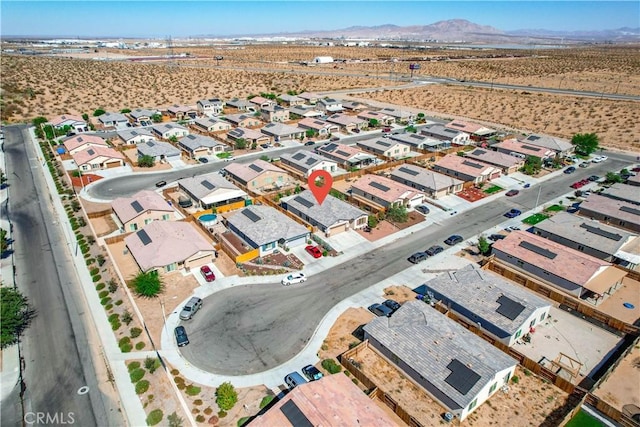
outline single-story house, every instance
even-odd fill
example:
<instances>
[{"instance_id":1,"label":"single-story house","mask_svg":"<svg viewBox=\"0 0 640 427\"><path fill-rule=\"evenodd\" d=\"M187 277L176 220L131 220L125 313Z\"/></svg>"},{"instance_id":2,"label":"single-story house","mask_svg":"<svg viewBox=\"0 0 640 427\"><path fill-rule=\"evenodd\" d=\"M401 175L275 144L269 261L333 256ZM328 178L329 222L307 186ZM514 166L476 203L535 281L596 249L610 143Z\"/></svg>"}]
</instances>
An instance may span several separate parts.
<instances>
[{"instance_id":1,"label":"single-story house","mask_svg":"<svg viewBox=\"0 0 640 427\"><path fill-rule=\"evenodd\" d=\"M96 135L88 134L81 135L77 135L66 138L63 140L63 144L67 152L71 155L73 155L79 152L87 149L91 147L109 147L109 144L102 138Z\"/></svg>"},{"instance_id":2,"label":"single-story house","mask_svg":"<svg viewBox=\"0 0 640 427\"><path fill-rule=\"evenodd\" d=\"M192 158L196 158L208 155L221 153L225 151L227 147L227 145L212 138L206 136L195 134L185 136L178 141L178 146Z\"/></svg>"},{"instance_id":3,"label":"single-story house","mask_svg":"<svg viewBox=\"0 0 640 427\"><path fill-rule=\"evenodd\" d=\"M458 270L440 274L413 290L418 293L439 301L450 310L459 316L463 317L468 323L476 325L504 344L510 347L537 325L547 318L551 305L548 301L538 296L534 293L509 281L497 274L470 264Z\"/></svg>"},{"instance_id":4,"label":"single-story house","mask_svg":"<svg viewBox=\"0 0 640 427\"><path fill-rule=\"evenodd\" d=\"M390 317L378 317L364 326L364 336L369 345L414 382L418 384L436 401L462 421L492 395L509 382L519 362L422 301L408 301Z\"/></svg>"},{"instance_id":5,"label":"single-story house","mask_svg":"<svg viewBox=\"0 0 640 427\"><path fill-rule=\"evenodd\" d=\"M124 155L118 151L110 147L102 146L96 146L87 148L72 155L73 160L81 171L86 171L100 169L107 169L117 167L124 166Z\"/></svg>"},{"instance_id":6,"label":"single-story house","mask_svg":"<svg viewBox=\"0 0 640 427\"><path fill-rule=\"evenodd\" d=\"M266 107L277 104L276 103L276 101L262 97L263 96L256 96L248 100L249 103L253 105L256 110L259 110Z\"/></svg>"},{"instance_id":7,"label":"single-story house","mask_svg":"<svg viewBox=\"0 0 640 427\"><path fill-rule=\"evenodd\" d=\"M328 375L318 380L302 384L296 387L279 400L265 412L251 420L251 427L270 427L335 426L339 419L339 426L358 426L397 427L397 421L365 394L346 375Z\"/></svg>"},{"instance_id":8,"label":"single-story house","mask_svg":"<svg viewBox=\"0 0 640 427\"><path fill-rule=\"evenodd\" d=\"M326 136L330 134L335 133L339 131L339 126L328 122L321 119L313 118L306 118L301 120L296 124L301 128L307 130L312 130L320 136Z\"/></svg>"},{"instance_id":9,"label":"single-story house","mask_svg":"<svg viewBox=\"0 0 640 427\"><path fill-rule=\"evenodd\" d=\"M387 138L376 137L375 138L357 141L357 146L369 152L389 158L398 159L403 158L408 156L410 152L410 148L409 146Z\"/></svg>"},{"instance_id":10,"label":"single-story house","mask_svg":"<svg viewBox=\"0 0 640 427\"><path fill-rule=\"evenodd\" d=\"M154 221L166 221L175 219L175 212L171 205L159 194L153 191L147 190L143 190L130 197L117 198L111 202L112 209L117 218L120 223L122 232L132 232L141 229L145 226Z\"/></svg>"},{"instance_id":11,"label":"single-story house","mask_svg":"<svg viewBox=\"0 0 640 427\"><path fill-rule=\"evenodd\" d=\"M185 269L197 268L205 264L212 263L215 257L215 250L213 244L209 241L188 222L160 221L153 221L140 230L125 237L125 244L142 272L156 271L163 274Z\"/></svg>"},{"instance_id":12,"label":"single-story house","mask_svg":"<svg viewBox=\"0 0 640 427\"><path fill-rule=\"evenodd\" d=\"M640 240L639 236L585 217L573 215L566 212L559 212L551 217L534 225L533 233L568 247L603 260L633 268L640 264Z\"/></svg>"},{"instance_id":13,"label":"single-story house","mask_svg":"<svg viewBox=\"0 0 640 427\"><path fill-rule=\"evenodd\" d=\"M524 166L525 160L521 158L513 156L493 150L478 148L472 151L465 152L464 157L474 160L477 160L501 169L502 173L505 175L516 172L522 167Z\"/></svg>"},{"instance_id":14,"label":"single-story house","mask_svg":"<svg viewBox=\"0 0 640 427\"><path fill-rule=\"evenodd\" d=\"M148 141L137 144L138 157L147 156L153 157L155 162L159 162L165 160L179 160L181 157L181 151L170 143L159 141Z\"/></svg>"},{"instance_id":15,"label":"single-story house","mask_svg":"<svg viewBox=\"0 0 640 427\"><path fill-rule=\"evenodd\" d=\"M614 199L596 194L591 194L580 205L579 210L579 214L602 222L608 224L638 233L640 232L640 207L632 203Z\"/></svg>"},{"instance_id":16,"label":"single-story house","mask_svg":"<svg viewBox=\"0 0 640 427\"><path fill-rule=\"evenodd\" d=\"M302 105L299 105L289 108L290 116L292 115L299 116L305 118L313 118L323 116L323 112L316 110L314 107Z\"/></svg>"},{"instance_id":17,"label":"single-story house","mask_svg":"<svg viewBox=\"0 0 640 427\"><path fill-rule=\"evenodd\" d=\"M135 109L128 113L131 118L134 122L143 124L152 122L152 116L161 114L159 110L139 109Z\"/></svg>"},{"instance_id":18,"label":"single-story house","mask_svg":"<svg viewBox=\"0 0 640 427\"><path fill-rule=\"evenodd\" d=\"M496 134L496 130L486 127L482 125L466 121L460 120L453 120L445 125L446 128L457 130L466 133L470 135L471 139L477 141L484 140Z\"/></svg>"},{"instance_id":19,"label":"single-story house","mask_svg":"<svg viewBox=\"0 0 640 427\"><path fill-rule=\"evenodd\" d=\"M496 149L499 152L524 159L530 156L538 157L543 159L555 157L556 153L552 150L547 148L532 145L521 142L516 139L508 139L492 145L492 148Z\"/></svg>"},{"instance_id":20,"label":"single-story house","mask_svg":"<svg viewBox=\"0 0 640 427\"><path fill-rule=\"evenodd\" d=\"M418 149L422 149L432 151L439 151L447 149L451 147L451 141L444 141L422 135L416 133L412 133L406 132L408 133L390 134L388 138Z\"/></svg>"},{"instance_id":21,"label":"single-story house","mask_svg":"<svg viewBox=\"0 0 640 427\"><path fill-rule=\"evenodd\" d=\"M631 203L636 205L640 205L640 192L638 188L634 186L622 183L615 183L605 190L600 194L615 200Z\"/></svg>"},{"instance_id":22,"label":"single-story house","mask_svg":"<svg viewBox=\"0 0 640 427\"><path fill-rule=\"evenodd\" d=\"M353 183L351 187L351 191L353 196L367 201L371 201L384 208L396 206L403 206L410 209L423 203L425 195L421 192L383 176L373 175L369 174L363 176Z\"/></svg>"},{"instance_id":23,"label":"single-story house","mask_svg":"<svg viewBox=\"0 0 640 427\"><path fill-rule=\"evenodd\" d=\"M470 134L455 129L451 129L439 124L432 124L421 129L421 134L436 139L443 141L449 141L453 145L463 146L471 143Z\"/></svg>"},{"instance_id":24,"label":"single-story house","mask_svg":"<svg viewBox=\"0 0 640 427\"><path fill-rule=\"evenodd\" d=\"M390 178L395 181L423 192L429 197L435 199L451 194L455 194L459 192L463 189L463 181L457 179L449 176L445 175L407 163L396 167L390 171Z\"/></svg>"},{"instance_id":25,"label":"single-story house","mask_svg":"<svg viewBox=\"0 0 640 427\"><path fill-rule=\"evenodd\" d=\"M379 112L389 116L393 117L396 123L405 123L414 122L417 118L416 114L410 111L387 107L379 110Z\"/></svg>"},{"instance_id":26,"label":"single-story house","mask_svg":"<svg viewBox=\"0 0 640 427\"><path fill-rule=\"evenodd\" d=\"M306 101L302 98L299 97L295 95L283 94L282 94L277 98L283 103L290 107L301 105L305 104Z\"/></svg>"},{"instance_id":27,"label":"single-story house","mask_svg":"<svg viewBox=\"0 0 640 427\"><path fill-rule=\"evenodd\" d=\"M377 121L378 125L390 125L395 122L395 118L391 116L378 111L362 111L357 114L358 118L365 120L369 123L373 120Z\"/></svg>"},{"instance_id":28,"label":"single-story house","mask_svg":"<svg viewBox=\"0 0 640 427\"><path fill-rule=\"evenodd\" d=\"M281 123L269 123L261 128L260 131L264 134L268 136L273 138L276 142L283 140L299 140L303 138L305 134L305 130L299 127L285 124Z\"/></svg>"},{"instance_id":29,"label":"single-story house","mask_svg":"<svg viewBox=\"0 0 640 427\"><path fill-rule=\"evenodd\" d=\"M124 114L120 113L116 113L106 112L98 117L98 120L101 125L105 127L113 127L118 130L127 128L127 124L129 124L129 120Z\"/></svg>"},{"instance_id":30,"label":"single-story house","mask_svg":"<svg viewBox=\"0 0 640 427\"><path fill-rule=\"evenodd\" d=\"M367 213L331 195L327 195L322 204L318 204L313 194L310 190L306 190L298 194L284 198L280 202L282 207L306 222L322 231L328 237L350 229L360 229L367 225L368 217Z\"/></svg>"},{"instance_id":31,"label":"single-story house","mask_svg":"<svg viewBox=\"0 0 640 427\"><path fill-rule=\"evenodd\" d=\"M217 171L211 173L183 179L178 181L178 187L195 202L199 204L202 209L208 209L233 203L246 200L248 196L246 192L242 190L232 183L223 178Z\"/></svg>"},{"instance_id":32,"label":"single-story house","mask_svg":"<svg viewBox=\"0 0 640 427\"><path fill-rule=\"evenodd\" d=\"M228 122L217 117L213 116L214 117L199 118L194 120L192 124L196 129L205 132L212 132L227 131L232 129L232 125Z\"/></svg>"},{"instance_id":33,"label":"single-story house","mask_svg":"<svg viewBox=\"0 0 640 427\"><path fill-rule=\"evenodd\" d=\"M513 269L530 275L540 281L576 297L597 303L601 301L605 295L611 295L621 284L622 279L626 276L626 272L613 266L608 262L599 259L537 235L524 231L513 231L505 239L494 242L492 249L495 259L500 263L508 266Z\"/></svg>"},{"instance_id":34,"label":"single-story house","mask_svg":"<svg viewBox=\"0 0 640 427\"><path fill-rule=\"evenodd\" d=\"M322 98L322 96L316 93L308 92L303 92L303 93L296 95L299 97L305 100L307 103L312 104L316 104L318 100Z\"/></svg>"},{"instance_id":35,"label":"single-story house","mask_svg":"<svg viewBox=\"0 0 640 427\"><path fill-rule=\"evenodd\" d=\"M630 185L637 187L640 186L640 174L635 174L637 175L632 176L627 179L627 184Z\"/></svg>"},{"instance_id":36,"label":"single-story house","mask_svg":"<svg viewBox=\"0 0 640 427\"><path fill-rule=\"evenodd\" d=\"M225 104L221 99L217 98L212 98L208 99L204 99L197 101L196 107L198 112L202 115L207 116L217 116L222 114Z\"/></svg>"},{"instance_id":37,"label":"single-story house","mask_svg":"<svg viewBox=\"0 0 640 427\"><path fill-rule=\"evenodd\" d=\"M290 248L305 245L310 233L308 229L274 208L263 205L254 205L243 208L227 217L226 224L229 229L253 248L260 250L260 257L269 254L279 247L286 247Z\"/></svg>"},{"instance_id":38,"label":"single-story house","mask_svg":"<svg viewBox=\"0 0 640 427\"><path fill-rule=\"evenodd\" d=\"M233 162L227 165L224 169L228 178L252 191L259 192L265 192L297 184L296 180L290 176L282 169L272 163L258 159L249 164Z\"/></svg>"},{"instance_id":39,"label":"single-story house","mask_svg":"<svg viewBox=\"0 0 640 427\"><path fill-rule=\"evenodd\" d=\"M551 150L557 155L562 157L570 155L574 152L575 146L569 141L565 139L553 137L552 136L537 134L532 134L519 141L525 144L539 147Z\"/></svg>"},{"instance_id":40,"label":"single-story house","mask_svg":"<svg viewBox=\"0 0 640 427\"><path fill-rule=\"evenodd\" d=\"M302 150L300 150L292 154L284 154L280 156L281 163L303 174L307 177L316 170L324 170L330 173L334 173L338 171L337 163L327 159L314 153Z\"/></svg>"},{"instance_id":41,"label":"single-story house","mask_svg":"<svg viewBox=\"0 0 640 427\"><path fill-rule=\"evenodd\" d=\"M82 117L68 114L66 115L57 116L51 119L48 123L52 126L57 129L62 129L68 126L75 132L79 133L83 132L87 132L89 129L88 125Z\"/></svg>"},{"instance_id":42,"label":"single-story house","mask_svg":"<svg viewBox=\"0 0 640 427\"><path fill-rule=\"evenodd\" d=\"M247 114L241 113L243 114L236 114L226 115L222 118L227 121L233 125L239 127L246 127L244 128L258 126L265 123L259 118L252 114Z\"/></svg>"},{"instance_id":43,"label":"single-story house","mask_svg":"<svg viewBox=\"0 0 640 427\"><path fill-rule=\"evenodd\" d=\"M254 104L245 99L234 98L225 102L226 106L232 107L235 108L240 111L254 112L257 110Z\"/></svg>"},{"instance_id":44,"label":"single-story house","mask_svg":"<svg viewBox=\"0 0 640 427\"><path fill-rule=\"evenodd\" d=\"M362 111L371 108L369 105L360 102L354 101L348 101L342 100L342 107L346 110L357 112L358 111Z\"/></svg>"},{"instance_id":45,"label":"single-story house","mask_svg":"<svg viewBox=\"0 0 640 427\"><path fill-rule=\"evenodd\" d=\"M139 143L144 142L151 141L155 139L151 131L147 128L134 128L130 129L118 130L117 134L124 145L135 145Z\"/></svg>"},{"instance_id":46,"label":"single-story house","mask_svg":"<svg viewBox=\"0 0 640 427\"><path fill-rule=\"evenodd\" d=\"M368 122L357 117L344 114L334 114L328 117L327 117L326 121L337 125L342 129L351 132L355 129L363 129L368 127Z\"/></svg>"},{"instance_id":47,"label":"single-story house","mask_svg":"<svg viewBox=\"0 0 640 427\"><path fill-rule=\"evenodd\" d=\"M261 116L264 121L269 122L277 122L281 123L290 120L289 110L276 104L272 104L264 107L260 109Z\"/></svg>"},{"instance_id":48,"label":"single-story house","mask_svg":"<svg viewBox=\"0 0 640 427\"><path fill-rule=\"evenodd\" d=\"M341 112L344 110L340 101L332 98L322 98L317 100L316 104L316 109L322 111L327 115Z\"/></svg>"},{"instance_id":49,"label":"single-story house","mask_svg":"<svg viewBox=\"0 0 640 427\"><path fill-rule=\"evenodd\" d=\"M168 107L167 112L170 117L176 120L188 120L197 118L198 110L192 106L182 105L176 105L178 104Z\"/></svg>"},{"instance_id":50,"label":"single-story house","mask_svg":"<svg viewBox=\"0 0 640 427\"><path fill-rule=\"evenodd\" d=\"M360 150L352 146L336 143L328 143L317 148L316 147L316 152L324 157L336 162L341 165L346 169L359 168L375 163L377 158L373 155Z\"/></svg>"},{"instance_id":51,"label":"single-story house","mask_svg":"<svg viewBox=\"0 0 640 427\"><path fill-rule=\"evenodd\" d=\"M263 133L259 130L255 129L250 129L242 127L238 127L231 130L227 133L227 140L231 141L235 143L240 140L244 140L250 147L253 144L259 145L271 142L271 137Z\"/></svg>"},{"instance_id":52,"label":"single-story house","mask_svg":"<svg viewBox=\"0 0 640 427\"><path fill-rule=\"evenodd\" d=\"M188 129L178 124L172 123L164 123L151 126L151 130L155 136L164 139L169 139L173 137L178 138L184 137L190 133Z\"/></svg>"},{"instance_id":53,"label":"single-story house","mask_svg":"<svg viewBox=\"0 0 640 427\"><path fill-rule=\"evenodd\" d=\"M477 184L501 177L501 169L486 163L465 158L456 154L449 154L436 162L433 166L433 170L460 179L464 181L473 182Z\"/></svg>"}]
</instances>

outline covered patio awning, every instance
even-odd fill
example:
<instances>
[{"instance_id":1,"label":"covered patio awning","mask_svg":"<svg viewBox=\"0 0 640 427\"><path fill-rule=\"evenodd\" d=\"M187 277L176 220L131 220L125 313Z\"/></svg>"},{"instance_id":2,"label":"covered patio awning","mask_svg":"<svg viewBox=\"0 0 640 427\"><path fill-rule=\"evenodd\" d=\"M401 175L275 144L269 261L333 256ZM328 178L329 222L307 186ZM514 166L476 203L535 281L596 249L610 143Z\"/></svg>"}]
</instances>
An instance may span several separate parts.
<instances>
[{"instance_id":1,"label":"covered patio awning","mask_svg":"<svg viewBox=\"0 0 640 427\"><path fill-rule=\"evenodd\" d=\"M606 267L601 273L592 278L582 286L584 288L600 295L604 294L608 290L624 278L628 274L624 271L614 267Z\"/></svg>"}]
</instances>

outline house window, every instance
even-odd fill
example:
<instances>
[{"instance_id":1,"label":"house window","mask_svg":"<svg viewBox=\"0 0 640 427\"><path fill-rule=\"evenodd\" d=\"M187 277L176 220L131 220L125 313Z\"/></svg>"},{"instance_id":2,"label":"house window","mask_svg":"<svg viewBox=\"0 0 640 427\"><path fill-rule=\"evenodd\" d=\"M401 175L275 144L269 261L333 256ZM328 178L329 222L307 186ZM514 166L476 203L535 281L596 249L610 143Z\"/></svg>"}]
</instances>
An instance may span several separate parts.
<instances>
[{"instance_id":1,"label":"house window","mask_svg":"<svg viewBox=\"0 0 640 427\"><path fill-rule=\"evenodd\" d=\"M252 186L255 187L257 186L257 184L255 180L253 181L252 182Z\"/></svg>"},{"instance_id":2,"label":"house window","mask_svg":"<svg viewBox=\"0 0 640 427\"><path fill-rule=\"evenodd\" d=\"M169 214L163 214L162 219L166 221L167 220L169 220L170 216Z\"/></svg>"},{"instance_id":3,"label":"house window","mask_svg":"<svg viewBox=\"0 0 640 427\"><path fill-rule=\"evenodd\" d=\"M166 266L165 269L168 272L174 271L176 270L176 266L175 263L173 263Z\"/></svg>"},{"instance_id":4,"label":"house window","mask_svg":"<svg viewBox=\"0 0 640 427\"><path fill-rule=\"evenodd\" d=\"M511 372L509 372L504 378L504 384L507 384L510 378L511 374Z\"/></svg>"},{"instance_id":5,"label":"house window","mask_svg":"<svg viewBox=\"0 0 640 427\"><path fill-rule=\"evenodd\" d=\"M491 394L496 390L497 386L497 382L495 383L490 387L489 394Z\"/></svg>"},{"instance_id":6,"label":"house window","mask_svg":"<svg viewBox=\"0 0 640 427\"><path fill-rule=\"evenodd\" d=\"M584 251L584 246L582 245L578 245L578 248L576 248L580 251Z\"/></svg>"},{"instance_id":7,"label":"house window","mask_svg":"<svg viewBox=\"0 0 640 427\"><path fill-rule=\"evenodd\" d=\"M541 322L545 319L546 315L547 314L543 313L542 314L540 318L540 322Z\"/></svg>"},{"instance_id":8,"label":"house window","mask_svg":"<svg viewBox=\"0 0 640 427\"><path fill-rule=\"evenodd\" d=\"M476 406L477 402L477 398L473 400L469 405L468 410L471 411L472 411L475 406Z\"/></svg>"},{"instance_id":9,"label":"house window","mask_svg":"<svg viewBox=\"0 0 640 427\"><path fill-rule=\"evenodd\" d=\"M521 260L517 260L516 262L519 267L523 267L524 266L524 262Z\"/></svg>"},{"instance_id":10,"label":"house window","mask_svg":"<svg viewBox=\"0 0 640 427\"><path fill-rule=\"evenodd\" d=\"M145 219L144 222L145 226L146 225L152 222L154 220L152 219Z\"/></svg>"},{"instance_id":11,"label":"house window","mask_svg":"<svg viewBox=\"0 0 640 427\"><path fill-rule=\"evenodd\" d=\"M518 339L522 333L522 330L518 330L515 335L515 339Z\"/></svg>"},{"instance_id":12,"label":"house window","mask_svg":"<svg viewBox=\"0 0 640 427\"><path fill-rule=\"evenodd\" d=\"M536 319L533 319L530 323L529 327L533 327L535 325L536 321Z\"/></svg>"},{"instance_id":13,"label":"house window","mask_svg":"<svg viewBox=\"0 0 640 427\"><path fill-rule=\"evenodd\" d=\"M130 230L132 231L136 231L138 228L137 224L133 223L134 224L130 224Z\"/></svg>"}]
</instances>

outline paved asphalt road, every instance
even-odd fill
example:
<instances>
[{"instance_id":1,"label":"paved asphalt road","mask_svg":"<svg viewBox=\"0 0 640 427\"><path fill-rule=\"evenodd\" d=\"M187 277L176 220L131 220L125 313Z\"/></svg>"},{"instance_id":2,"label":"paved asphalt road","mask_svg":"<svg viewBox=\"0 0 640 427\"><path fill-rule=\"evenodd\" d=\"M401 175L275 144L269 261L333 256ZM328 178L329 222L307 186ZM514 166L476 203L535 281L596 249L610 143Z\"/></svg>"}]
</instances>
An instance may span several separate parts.
<instances>
[{"instance_id":1,"label":"paved asphalt road","mask_svg":"<svg viewBox=\"0 0 640 427\"><path fill-rule=\"evenodd\" d=\"M502 214L514 207L524 211L534 208L539 187L533 187L512 198L504 198L449 218L440 223L364 255L357 260L329 269L325 273L313 276L302 286L284 287L278 284L250 285L235 287L217 293L206 299L200 313L187 324L191 344L181 349L183 356L193 365L210 372L228 375L240 375L258 373L282 364L301 351L324 315L340 301L411 266L406 257L419 250L424 250L433 244L441 244L446 237L455 233L467 239L505 220ZM569 184L593 174L603 175L609 170L619 170L628 163L612 159L608 160L569 175L563 174L543 183L539 203L543 203L571 191Z\"/></svg>"},{"instance_id":2,"label":"paved asphalt road","mask_svg":"<svg viewBox=\"0 0 640 427\"><path fill-rule=\"evenodd\" d=\"M14 226L16 277L17 286L28 298L37 311L37 316L23 337L23 354L25 362L24 378L26 386L25 407L26 412L43 412L58 416L58 424L70 423L70 412L76 425L85 426L123 425L123 421L114 404L99 390L95 371L88 343L85 324L91 322L65 241L60 227L56 225L48 192L35 190L45 188L44 178L32 144L24 140L22 132L25 126L5 126L5 148L10 200L9 214ZM18 386L16 387L7 402L2 402L2 426L22 425L22 416L19 406ZM78 396L77 391L84 386L88 386L90 390L88 394Z\"/></svg>"}]
</instances>

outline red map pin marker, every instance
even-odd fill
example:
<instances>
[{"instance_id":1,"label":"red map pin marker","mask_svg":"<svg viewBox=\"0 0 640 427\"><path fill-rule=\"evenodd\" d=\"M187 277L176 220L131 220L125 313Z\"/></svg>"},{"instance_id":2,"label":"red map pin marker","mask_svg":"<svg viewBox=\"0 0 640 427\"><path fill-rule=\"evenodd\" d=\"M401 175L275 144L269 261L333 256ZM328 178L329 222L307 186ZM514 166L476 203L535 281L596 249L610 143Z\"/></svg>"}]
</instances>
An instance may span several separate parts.
<instances>
[{"instance_id":1,"label":"red map pin marker","mask_svg":"<svg viewBox=\"0 0 640 427\"><path fill-rule=\"evenodd\" d=\"M322 170L315 170L308 178L308 184L310 189L319 205L321 205L330 191L332 187L333 181L332 177L329 172ZM321 186L318 186L318 181L321 177L322 179Z\"/></svg>"}]
</instances>

